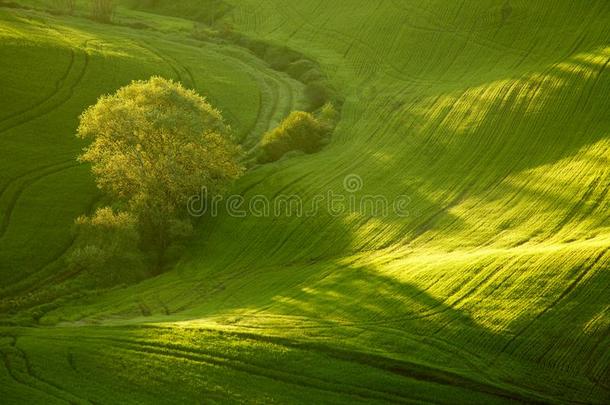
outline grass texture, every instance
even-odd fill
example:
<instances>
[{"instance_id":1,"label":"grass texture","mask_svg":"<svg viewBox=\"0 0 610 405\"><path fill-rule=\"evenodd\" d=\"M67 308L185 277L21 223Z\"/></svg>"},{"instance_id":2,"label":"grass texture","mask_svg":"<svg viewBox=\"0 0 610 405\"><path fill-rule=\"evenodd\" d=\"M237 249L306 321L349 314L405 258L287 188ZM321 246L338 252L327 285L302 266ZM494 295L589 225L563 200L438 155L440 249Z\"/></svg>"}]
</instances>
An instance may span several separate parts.
<instances>
[{"instance_id":1,"label":"grass texture","mask_svg":"<svg viewBox=\"0 0 610 405\"><path fill-rule=\"evenodd\" d=\"M0 393L5 402L74 403L225 403L338 403L369 402L501 403L505 402L606 403L610 397L610 142L610 3L605 1L441 0L368 1L360 0L226 0L221 21L249 37L287 46L316 61L345 101L331 142L318 154L297 156L253 169L232 190L246 197L297 194L306 204L329 191L344 192L344 177L357 174L363 185L353 195L409 196L408 215L373 216L365 212L319 213L315 216L233 217L225 213L202 218L184 256L172 271L140 283L44 303L27 313L7 313L0 334ZM179 9L134 11L125 3L117 11L117 21L143 21L157 29L139 30L120 25L102 26L80 17L51 16L42 11L0 8L0 272L0 298L8 303L56 284L62 256L71 243L70 228L75 217L88 211L99 197L86 167L76 165L75 156L82 146L73 135L78 114L101 94L112 92L129 81L157 74L174 78L206 95L221 111L247 145L305 103L303 85L234 44L195 41L188 36L189 15L179 16ZM20 321L33 315L30 327Z\"/></svg>"}]
</instances>

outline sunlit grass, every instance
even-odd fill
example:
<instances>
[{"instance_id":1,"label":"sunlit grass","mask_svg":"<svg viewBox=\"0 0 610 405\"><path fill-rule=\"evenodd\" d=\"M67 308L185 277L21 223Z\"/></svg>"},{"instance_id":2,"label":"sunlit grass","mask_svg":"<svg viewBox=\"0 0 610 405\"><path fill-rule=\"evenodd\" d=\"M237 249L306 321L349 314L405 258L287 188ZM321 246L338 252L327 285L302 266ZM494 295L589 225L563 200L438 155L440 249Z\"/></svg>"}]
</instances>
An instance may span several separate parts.
<instances>
[{"instance_id":1,"label":"sunlit grass","mask_svg":"<svg viewBox=\"0 0 610 405\"><path fill-rule=\"evenodd\" d=\"M329 191L342 193L344 176L356 173L364 181L357 195L409 196L408 216L377 216L355 212L334 216L324 212L314 217L204 217L175 270L137 284L72 296L5 317L8 322L38 322L39 328L3 328L0 349L9 359L0 370L0 380L10 402L27 395L34 403L45 399L140 402L398 402L402 400L483 403L522 400L604 402L610 369L609 337L610 160L608 3L601 1L585 5L491 1L419 2L228 0L233 7L223 21L247 35L295 48L317 61L346 101L330 144L315 155L293 157L250 171L231 191L249 196L296 193L306 202ZM86 211L97 195L84 167L64 170L81 148L73 136L77 115L97 98L133 80L159 74L181 80L209 98L223 113L241 139L258 136L303 104L303 85L275 71L248 51L227 43L197 42L190 38L191 20L131 10L122 2L115 26L101 26L81 17L53 17L38 11L0 10L0 79L8 97L0 99L4 119L50 96L41 112L0 133L0 222L11 215L0 241L0 272L9 282L1 291L43 289L61 269L61 249L70 243L70 227L75 216ZM144 22L157 30L134 30L119 22ZM71 51L76 57L69 71Z\"/></svg>"}]
</instances>

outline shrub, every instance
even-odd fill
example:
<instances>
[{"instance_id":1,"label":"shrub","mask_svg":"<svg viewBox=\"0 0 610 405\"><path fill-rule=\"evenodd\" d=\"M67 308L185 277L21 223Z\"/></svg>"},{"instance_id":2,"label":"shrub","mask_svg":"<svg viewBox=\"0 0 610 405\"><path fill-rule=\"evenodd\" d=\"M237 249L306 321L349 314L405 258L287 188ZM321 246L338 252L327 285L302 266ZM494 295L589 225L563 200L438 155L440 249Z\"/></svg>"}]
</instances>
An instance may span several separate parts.
<instances>
[{"instance_id":1,"label":"shrub","mask_svg":"<svg viewBox=\"0 0 610 405\"><path fill-rule=\"evenodd\" d=\"M322 73L317 66L315 69L312 69L307 71L302 74L298 80L305 84L311 83L312 82L321 81L325 80L325 79Z\"/></svg>"},{"instance_id":2,"label":"shrub","mask_svg":"<svg viewBox=\"0 0 610 405\"><path fill-rule=\"evenodd\" d=\"M323 80L319 80L308 83L305 88L305 94L309 102L310 108L311 111L315 111L321 107L330 100L334 100L336 97L330 85L327 81Z\"/></svg>"},{"instance_id":3,"label":"shrub","mask_svg":"<svg viewBox=\"0 0 610 405\"><path fill-rule=\"evenodd\" d=\"M85 271L96 277L109 281L123 280L137 275L137 271L140 266L140 256L138 252L139 238L136 217L126 212L116 213L110 208L106 207L97 210L92 217L80 216L75 222L75 247L67 257L68 266L75 272Z\"/></svg>"},{"instance_id":4,"label":"shrub","mask_svg":"<svg viewBox=\"0 0 610 405\"><path fill-rule=\"evenodd\" d=\"M315 77L317 79L321 78L322 76L318 70L317 65L313 62L309 60L305 59L300 59L290 63L286 68L286 72L292 77L299 81L304 82L304 78L311 78Z\"/></svg>"},{"instance_id":5,"label":"shrub","mask_svg":"<svg viewBox=\"0 0 610 405\"><path fill-rule=\"evenodd\" d=\"M76 0L53 0L52 5L53 3L53 11L54 11L60 14L66 14L70 15L74 14L74 12L76 8Z\"/></svg>"},{"instance_id":6,"label":"shrub","mask_svg":"<svg viewBox=\"0 0 610 405\"><path fill-rule=\"evenodd\" d=\"M158 0L131 0L131 7L140 10L151 12L158 14L184 18L195 21L208 24L213 24L224 16L233 7L223 0L206 0L190 1L180 0L176 1Z\"/></svg>"},{"instance_id":7,"label":"shrub","mask_svg":"<svg viewBox=\"0 0 610 405\"><path fill-rule=\"evenodd\" d=\"M295 111L282 121L278 127L267 133L263 137L260 144L261 153L258 159L260 163L264 163L276 161L288 152L298 150L307 153L313 153L319 150L324 143L324 139L328 135L329 131L328 127L323 124L310 113L299 111Z\"/></svg>"},{"instance_id":8,"label":"shrub","mask_svg":"<svg viewBox=\"0 0 610 405\"><path fill-rule=\"evenodd\" d=\"M97 245L104 248L104 250L118 251L128 248L132 245L137 246L138 235L136 227L136 218L131 214L124 212L115 213L113 209L108 207L97 209L92 217L82 216L76 219L75 223L77 232L81 238L81 241L88 245Z\"/></svg>"},{"instance_id":9,"label":"shrub","mask_svg":"<svg viewBox=\"0 0 610 405\"><path fill-rule=\"evenodd\" d=\"M267 47L265 54L263 59L269 63L273 69L281 71L285 71L291 63L297 61L302 55L294 51L289 48L282 46L274 46L272 45Z\"/></svg>"},{"instance_id":10,"label":"shrub","mask_svg":"<svg viewBox=\"0 0 610 405\"><path fill-rule=\"evenodd\" d=\"M110 23L114 14L114 10L115 6L113 0L92 0L91 11L91 18L99 22L106 23Z\"/></svg>"},{"instance_id":11,"label":"shrub","mask_svg":"<svg viewBox=\"0 0 610 405\"><path fill-rule=\"evenodd\" d=\"M263 41L258 40L249 38L244 36L239 36L236 41L239 45L249 49L251 51L257 56L263 60L268 50L269 45Z\"/></svg>"},{"instance_id":12,"label":"shrub","mask_svg":"<svg viewBox=\"0 0 610 405\"><path fill-rule=\"evenodd\" d=\"M193 30L191 32L191 36L195 39L202 41L206 41L215 40L217 33L206 25L196 22L195 22L193 26Z\"/></svg>"},{"instance_id":13,"label":"shrub","mask_svg":"<svg viewBox=\"0 0 610 405\"><path fill-rule=\"evenodd\" d=\"M323 105L318 114L318 118L322 124L328 128L328 132L332 130L336 124L339 118L339 113L331 102L327 102L327 103Z\"/></svg>"}]
</instances>

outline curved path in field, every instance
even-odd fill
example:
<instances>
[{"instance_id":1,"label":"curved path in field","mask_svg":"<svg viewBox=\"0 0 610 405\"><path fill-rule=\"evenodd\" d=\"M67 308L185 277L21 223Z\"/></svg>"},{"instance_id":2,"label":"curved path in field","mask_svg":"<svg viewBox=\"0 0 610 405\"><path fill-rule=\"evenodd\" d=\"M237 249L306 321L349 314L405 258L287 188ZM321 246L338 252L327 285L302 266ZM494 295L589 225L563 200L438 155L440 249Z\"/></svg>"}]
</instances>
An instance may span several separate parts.
<instances>
[{"instance_id":1,"label":"curved path in field","mask_svg":"<svg viewBox=\"0 0 610 405\"><path fill-rule=\"evenodd\" d=\"M61 106L71 98L85 75L89 61L89 57L87 51L87 47L91 40L84 42L80 48L71 50L71 60L68 68L64 75L57 81L55 91L47 97L43 99L27 109L0 120L0 135L3 133L25 124L32 120L41 118L51 113Z\"/></svg>"}]
</instances>

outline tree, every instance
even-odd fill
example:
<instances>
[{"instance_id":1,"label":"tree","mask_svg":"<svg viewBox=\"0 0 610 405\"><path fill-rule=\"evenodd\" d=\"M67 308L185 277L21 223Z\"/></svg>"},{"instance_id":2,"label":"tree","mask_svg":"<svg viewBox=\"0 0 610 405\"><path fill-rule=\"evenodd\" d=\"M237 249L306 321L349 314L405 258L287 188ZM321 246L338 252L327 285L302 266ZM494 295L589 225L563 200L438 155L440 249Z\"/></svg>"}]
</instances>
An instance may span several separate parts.
<instances>
[{"instance_id":1,"label":"tree","mask_svg":"<svg viewBox=\"0 0 610 405\"><path fill-rule=\"evenodd\" d=\"M83 162L90 162L98 187L107 193L118 204L137 217L143 242L157 251L157 265L162 267L165 252L175 237L184 233L190 224L186 208L189 197L200 193L204 186L209 194L221 192L228 183L239 177L244 171L238 161L240 150L232 141L229 128L224 122L221 114L194 91L185 89L181 84L158 77L153 77L147 81L135 81L119 90L114 94L101 97L96 104L90 107L81 115L77 137L93 140L78 159Z\"/></svg>"}]
</instances>

